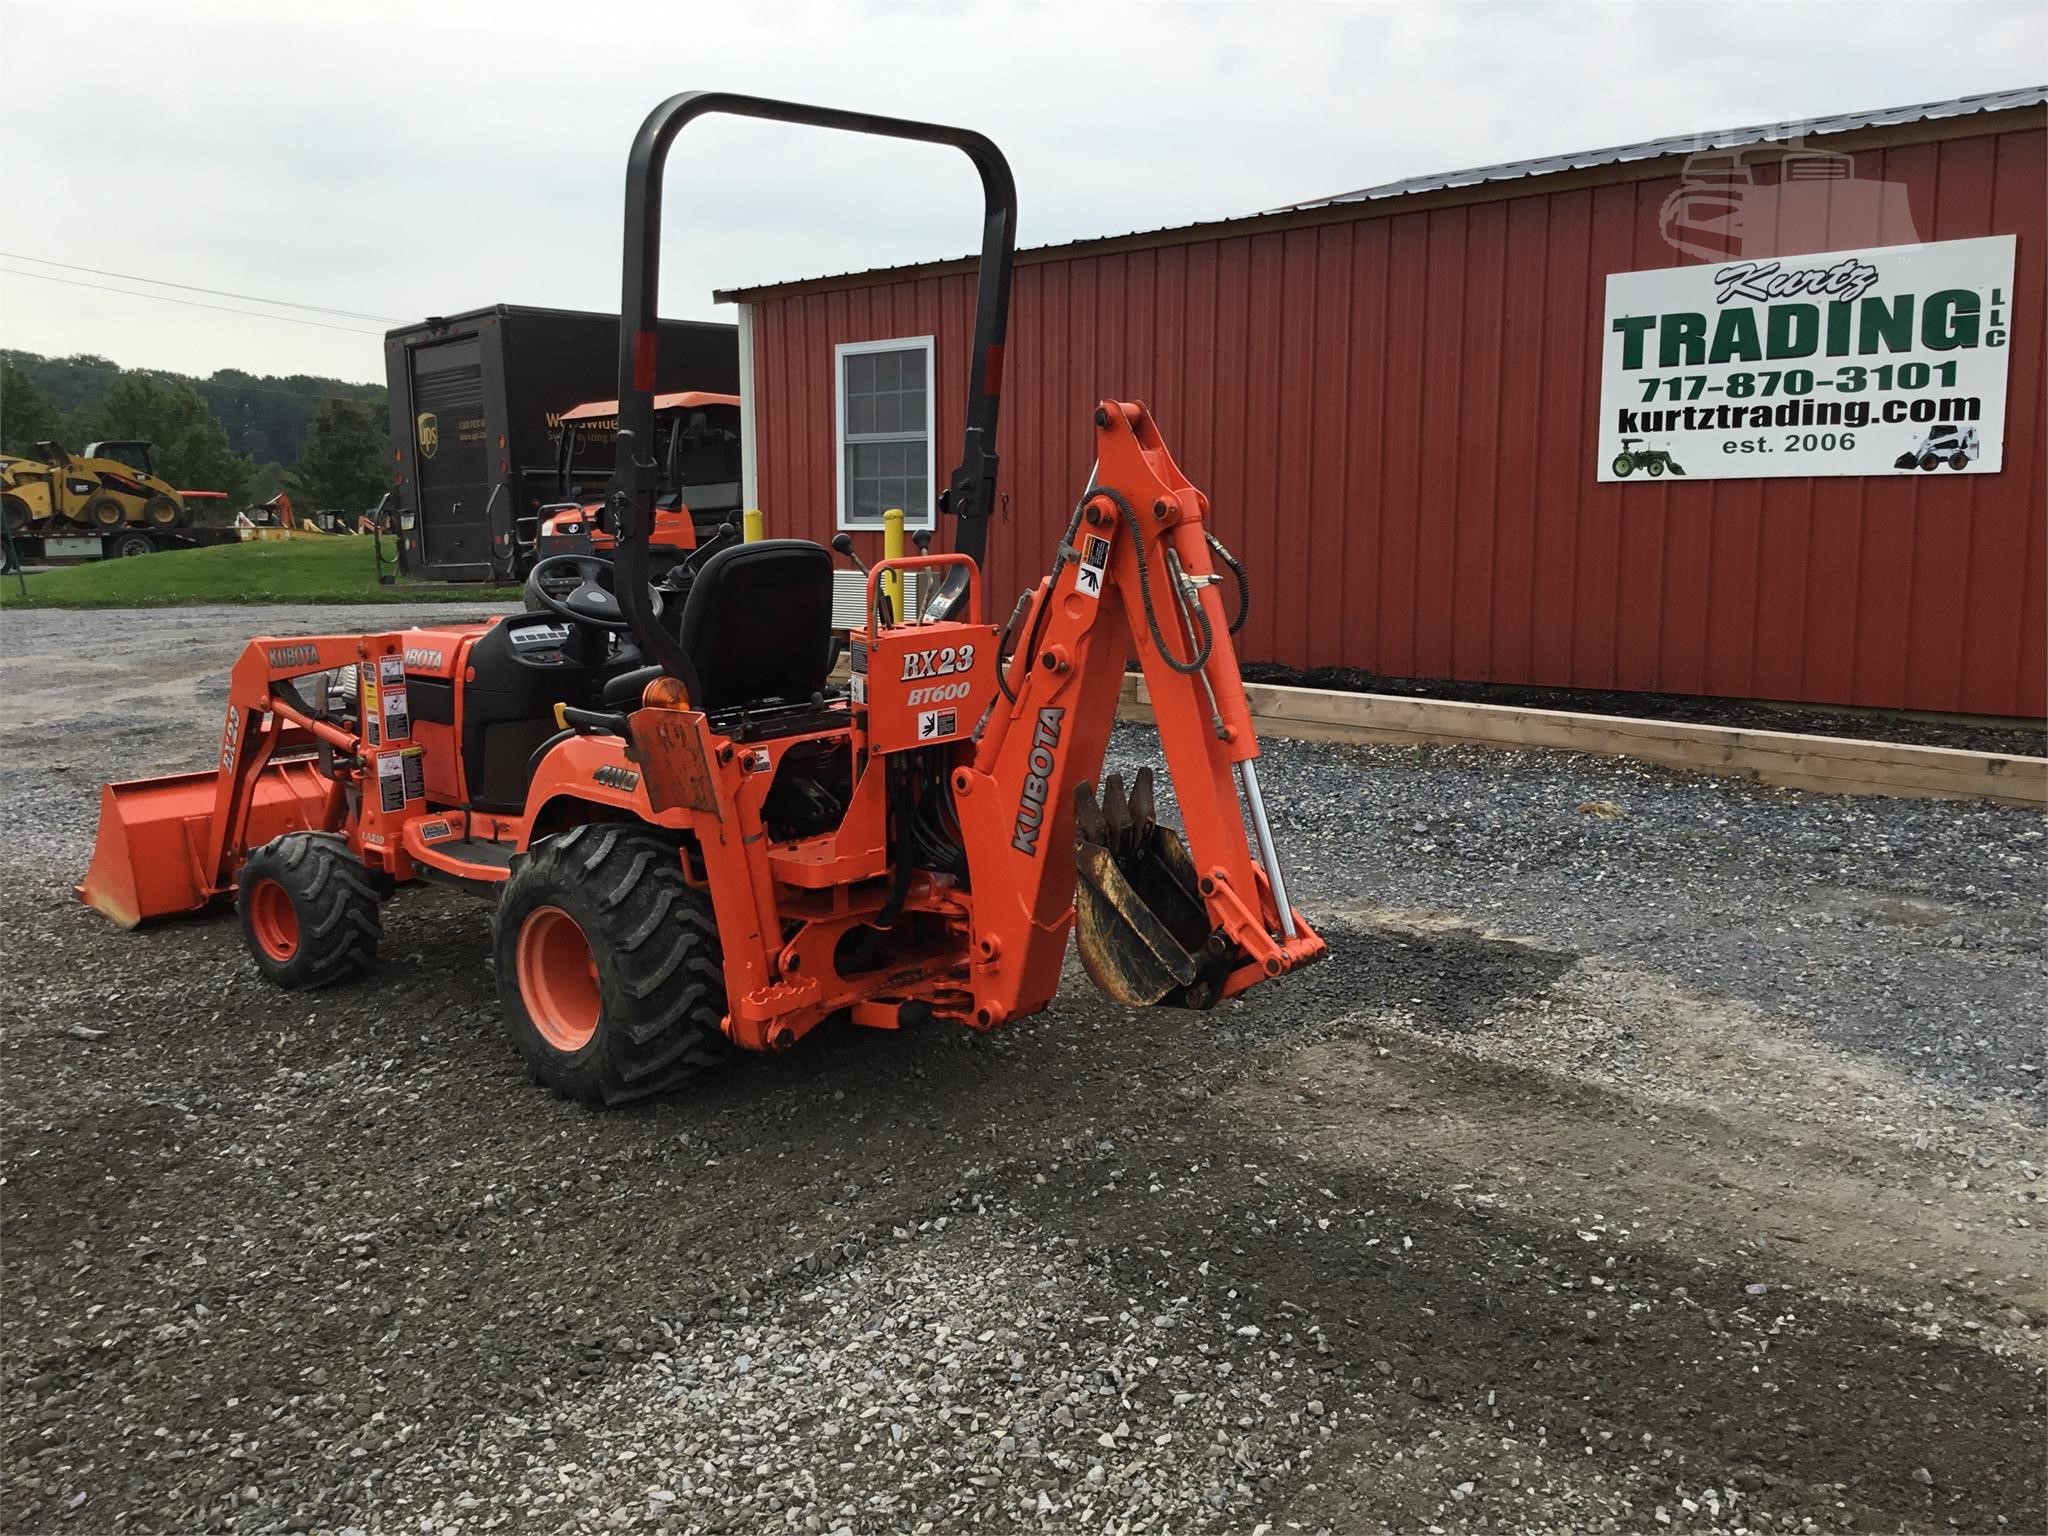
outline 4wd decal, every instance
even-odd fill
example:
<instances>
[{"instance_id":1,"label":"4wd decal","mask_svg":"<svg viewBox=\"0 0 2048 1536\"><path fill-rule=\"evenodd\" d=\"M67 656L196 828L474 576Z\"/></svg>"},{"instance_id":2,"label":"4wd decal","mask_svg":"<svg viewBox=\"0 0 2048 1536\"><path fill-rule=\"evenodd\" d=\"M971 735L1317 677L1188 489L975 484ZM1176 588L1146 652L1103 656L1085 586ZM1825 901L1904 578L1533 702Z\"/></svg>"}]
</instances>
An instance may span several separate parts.
<instances>
[{"instance_id":1,"label":"4wd decal","mask_svg":"<svg viewBox=\"0 0 2048 1536\"><path fill-rule=\"evenodd\" d=\"M637 771L614 765L605 765L597 768L592 776L596 783L624 791L634 791L639 785L639 775Z\"/></svg>"},{"instance_id":2,"label":"4wd decal","mask_svg":"<svg viewBox=\"0 0 2048 1536\"><path fill-rule=\"evenodd\" d=\"M1064 709L1060 705L1040 708L1028 762L1029 772L1024 782L1013 833L1012 846L1018 851L1035 857L1038 838L1041 831L1050 778L1057 763L1054 750L1060 742Z\"/></svg>"}]
</instances>

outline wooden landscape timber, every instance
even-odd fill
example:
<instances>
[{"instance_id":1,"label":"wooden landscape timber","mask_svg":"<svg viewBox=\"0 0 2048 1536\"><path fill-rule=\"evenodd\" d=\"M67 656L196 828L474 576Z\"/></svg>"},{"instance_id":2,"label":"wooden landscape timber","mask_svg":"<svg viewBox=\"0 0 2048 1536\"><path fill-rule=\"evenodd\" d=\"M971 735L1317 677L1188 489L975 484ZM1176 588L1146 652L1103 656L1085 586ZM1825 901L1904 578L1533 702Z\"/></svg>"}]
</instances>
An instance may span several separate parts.
<instances>
[{"instance_id":1,"label":"wooden landscape timber","mask_svg":"<svg viewBox=\"0 0 2048 1536\"><path fill-rule=\"evenodd\" d=\"M1262 735L1357 744L1462 745L1511 750L1543 749L1628 758L1682 771L1739 777L1776 787L1842 794L1982 799L2048 811L2048 758L1722 726L1264 684L1246 684L1255 726ZM1122 718L1148 722L1152 719L1142 678L1132 673L1123 680Z\"/></svg>"}]
</instances>

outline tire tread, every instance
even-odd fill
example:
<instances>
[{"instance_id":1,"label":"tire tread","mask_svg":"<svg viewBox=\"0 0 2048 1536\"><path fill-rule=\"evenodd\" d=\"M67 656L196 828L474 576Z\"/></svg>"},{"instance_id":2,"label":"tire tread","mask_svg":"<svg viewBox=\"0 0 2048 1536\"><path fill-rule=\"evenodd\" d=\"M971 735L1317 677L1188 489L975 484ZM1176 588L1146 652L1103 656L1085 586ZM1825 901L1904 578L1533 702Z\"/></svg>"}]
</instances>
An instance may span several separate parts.
<instances>
[{"instance_id":1,"label":"tire tread","mask_svg":"<svg viewBox=\"0 0 2048 1536\"><path fill-rule=\"evenodd\" d=\"M637 827L586 823L541 844L523 860L504 890L495 942L498 982L507 1025L536 1079L559 1095L596 1108L621 1105L675 1089L724 1060L726 991L716 927L708 896L685 881L676 848ZM546 1045L526 1013L517 985L516 932L529 911L546 904L570 910L598 954L604 1005L596 1038L571 1056Z\"/></svg>"}]
</instances>

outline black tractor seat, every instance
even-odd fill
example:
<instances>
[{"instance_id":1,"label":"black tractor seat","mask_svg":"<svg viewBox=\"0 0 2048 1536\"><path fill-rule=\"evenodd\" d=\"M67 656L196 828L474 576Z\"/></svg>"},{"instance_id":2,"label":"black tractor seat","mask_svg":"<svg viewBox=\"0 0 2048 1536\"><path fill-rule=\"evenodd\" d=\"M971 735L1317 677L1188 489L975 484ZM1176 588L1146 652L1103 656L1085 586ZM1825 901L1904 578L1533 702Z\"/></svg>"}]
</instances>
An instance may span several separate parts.
<instances>
[{"instance_id":1,"label":"black tractor seat","mask_svg":"<svg viewBox=\"0 0 2048 1536\"><path fill-rule=\"evenodd\" d=\"M782 539L735 545L717 552L696 574L684 606L678 634L695 667L701 696L691 703L711 715L774 704L804 705L823 690L832 662L832 559L826 548L808 540ZM663 669L645 665L609 678L600 690L606 707L630 708Z\"/></svg>"}]
</instances>

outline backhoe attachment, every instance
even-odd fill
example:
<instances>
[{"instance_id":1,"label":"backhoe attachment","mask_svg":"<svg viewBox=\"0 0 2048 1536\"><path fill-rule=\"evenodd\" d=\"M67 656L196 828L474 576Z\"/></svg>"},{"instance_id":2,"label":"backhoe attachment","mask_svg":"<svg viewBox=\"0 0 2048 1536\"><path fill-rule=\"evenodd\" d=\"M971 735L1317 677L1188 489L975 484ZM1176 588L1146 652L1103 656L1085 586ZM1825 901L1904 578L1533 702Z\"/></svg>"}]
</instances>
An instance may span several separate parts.
<instances>
[{"instance_id":1,"label":"backhoe attachment","mask_svg":"<svg viewBox=\"0 0 2048 1536\"><path fill-rule=\"evenodd\" d=\"M1085 969L1105 995L1128 1006L1165 1005L1206 1008L1217 1002L1227 969L1222 943L1214 942L1194 863L1179 832L1156 822L1151 767L1141 768L1127 797L1120 773L1107 776L1099 806L1091 785L1077 786L1075 831L1078 878L1075 895L1075 941Z\"/></svg>"},{"instance_id":2,"label":"backhoe attachment","mask_svg":"<svg viewBox=\"0 0 2048 1536\"><path fill-rule=\"evenodd\" d=\"M1066 934L1074 933L1084 968L1107 997L1124 1004L1205 1008L1321 958L1327 946L1291 902L1258 782L1258 745L1214 562L1236 565L1206 528L1208 498L1180 472L1143 404L1105 399L1095 411L1096 460L1048 574L1021 599L999 648L1001 694L985 715L973 761L951 780L972 881L978 992L974 1022L983 1029L1045 1006L1056 990ZM1128 662L1134 655L1141 669L1183 832L1158 824L1151 769L1100 778Z\"/></svg>"}]
</instances>

